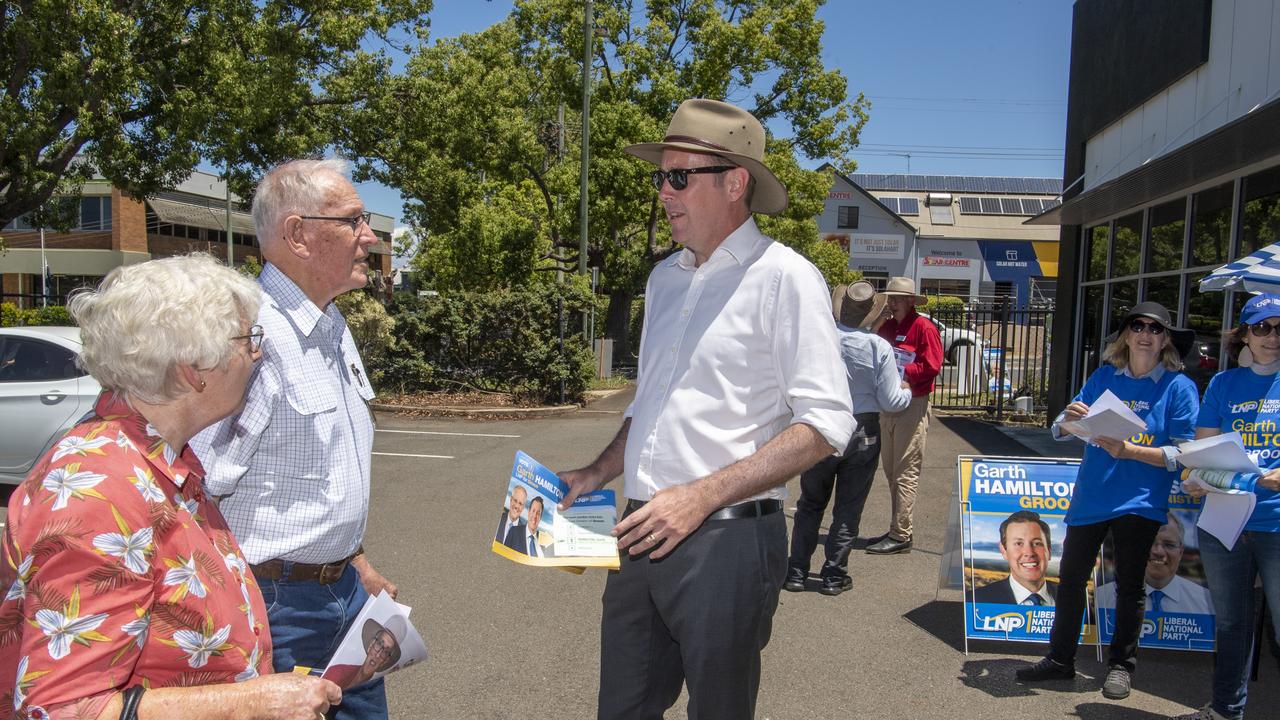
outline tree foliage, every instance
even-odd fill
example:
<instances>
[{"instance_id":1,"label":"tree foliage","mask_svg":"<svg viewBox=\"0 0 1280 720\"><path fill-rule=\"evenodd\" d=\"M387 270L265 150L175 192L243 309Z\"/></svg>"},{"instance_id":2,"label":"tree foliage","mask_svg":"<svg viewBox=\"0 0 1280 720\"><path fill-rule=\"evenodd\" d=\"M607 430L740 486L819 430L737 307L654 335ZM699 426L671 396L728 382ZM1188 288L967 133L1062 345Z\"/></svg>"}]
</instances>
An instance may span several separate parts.
<instances>
[{"instance_id":1,"label":"tree foliage","mask_svg":"<svg viewBox=\"0 0 1280 720\"><path fill-rule=\"evenodd\" d=\"M6 87L0 95L0 225L43 206L54 194L75 196L81 183L97 171L121 188L139 196L176 185L203 159L233 167L238 192L245 196L254 172L282 158L318 151L331 141L332 107L360 102L368 88L386 77L389 63L383 54L361 50L361 40L423 25L431 0L137 0L13 0L0 9L0 70Z\"/></svg>"},{"instance_id":2,"label":"tree foliage","mask_svg":"<svg viewBox=\"0 0 1280 720\"><path fill-rule=\"evenodd\" d=\"M439 289L504 287L544 283L558 263L576 269L583 7L580 0L518 0L509 18L483 31L419 47L401 77L391 78L367 104L347 110L341 147L362 160L358 174L398 188L408 199L406 215L418 230L421 249L415 268ZM595 0L597 37L591 71L589 226L589 265L602 268L603 290L611 296L607 329L625 354L629 308L655 261L675 250L648 177L649 166L623 152L625 145L660 138L678 103L693 96L723 99L747 108L771 129L767 162L791 191L791 207L781 217L761 219L762 228L774 237L822 260L830 253L818 246L815 221L831 183L826 173L803 170L796 156L828 160L840 171L853 171L849 156L867 116L863 96L849 100L844 75L824 67L821 57L822 22L814 17L821 0Z\"/></svg>"}]
</instances>

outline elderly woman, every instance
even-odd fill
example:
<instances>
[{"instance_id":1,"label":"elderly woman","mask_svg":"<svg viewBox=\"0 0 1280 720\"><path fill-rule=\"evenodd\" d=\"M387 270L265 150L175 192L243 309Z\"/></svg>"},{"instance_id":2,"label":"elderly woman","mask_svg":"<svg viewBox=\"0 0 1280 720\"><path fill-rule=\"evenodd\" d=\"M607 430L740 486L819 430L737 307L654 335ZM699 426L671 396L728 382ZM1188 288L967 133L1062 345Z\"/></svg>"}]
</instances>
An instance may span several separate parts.
<instances>
[{"instance_id":1,"label":"elderly woman","mask_svg":"<svg viewBox=\"0 0 1280 720\"><path fill-rule=\"evenodd\" d=\"M1182 360L1194 339L1193 332L1172 326L1168 311L1156 302L1143 302L1134 307L1106 340L1103 365L1095 371L1054 424L1054 436L1060 436L1059 423L1081 420L1104 392L1111 391L1146 423L1146 430L1126 440L1098 437L1086 448L1065 521L1067 526L1048 657L1015 673L1023 681L1075 678L1074 662L1086 601L1086 587L1101 545L1109 532L1112 536L1116 555L1116 629L1109 649L1108 672L1101 691L1106 698L1120 699L1128 696L1145 606L1144 576L1151 545L1166 517L1170 491L1177 475L1175 442L1192 439L1198 407L1196 385L1181 372Z\"/></svg>"},{"instance_id":2,"label":"elderly woman","mask_svg":"<svg viewBox=\"0 0 1280 720\"><path fill-rule=\"evenodd\" d=\"M1263 294L1250 299L1241 310L1238 326L1229 334L1229 355L1238 356L1239 367L1219 373L1210 381L1197 421L1196 436L1201 438L1239 430L1246 449L1264 471L1254 485L1257 503L1240 537L1230 550L1209 532L1199 532L1199 547L1215 612L1215 656L1211 703L1196 713L1184 716L1187 720L1237 720L1244 717L1252 655L1255 580L1259 575L1275 627L1280 627L1280 448L1274 428L1280 417L1280 385L1276 385L1280 363L1280 294ZM1192 483L1183 483L1186 493L1198 496L1205 494L1204 488Z\"/></svg>"},{"instance_id":3,"label":"elderly woman","mask_svg":"<svg viewBox=\"0 0 1280 720\"><path fill-rule=\"evenodd\" d=\"M0 677L14 683L8 699L17 718L183 717L189 720L221 718L284 718L313 720L341 698L341 691L329 681L300 675L271 675L270 638L262 596L219 510L202 489L203 470L186 443L195 433L238 409L259 353L263 332L249 323L259 310L260 291L254 283L207 256L195 255L153 261L112 270L97 291L75 295L68 308L80 326L84 349L79 362L105 388L91 413L56 444L12 495L3 541L0 586L8 590L0 606Z\"/></svg>"}]
</instances>

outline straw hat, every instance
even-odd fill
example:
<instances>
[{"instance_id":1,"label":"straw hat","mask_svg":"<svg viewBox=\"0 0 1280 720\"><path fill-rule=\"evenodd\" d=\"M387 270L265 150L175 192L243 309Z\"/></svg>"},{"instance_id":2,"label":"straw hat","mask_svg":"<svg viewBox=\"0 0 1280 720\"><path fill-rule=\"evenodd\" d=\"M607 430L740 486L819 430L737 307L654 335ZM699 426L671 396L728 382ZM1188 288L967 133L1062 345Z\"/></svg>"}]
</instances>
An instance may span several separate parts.
<instances>
[{"instance_id":1,"label":"straw hat","mask_svg":"<svg viewBox=\"0 0 1280 720\"><path fill-rule=\"evenodd\" d=\"M766 137L761 123L746 111L727 103L706 99L690 99L680 104L670 122L663 142L634 144L624 148L625 152L660 166L663 152L668 149L696 153L718 155L748 170L755 182L750 211L771 215L782 212L788 205L788 191L763 162Z\"/></svg>"},{"instance_id":2,"label":"straw hat","mask_svg":"<svg viewBox=\"0 0 1280 720\"><path fill-rule=\"evenodd\" d=\"M840 285L833 291L832 304L834 318L841 324L847 327L869 329L882 315L887 304L887 299L883 293L876 293L872 284L865 281L859 281L849 285Z\"/></svg>"},{"instance_id":3,"label":"straw hat","mask_svg":"<svg viewBox=\"0 0 1280 720\"><path fill-rule=\"evenodd\" d=\"M887 296L908 296L914 298L914 305L924 305L927 301L925 297L916 292L915 283L911 278L898 276L890 278L883 293Z\"/></svg>"}]
</instances>

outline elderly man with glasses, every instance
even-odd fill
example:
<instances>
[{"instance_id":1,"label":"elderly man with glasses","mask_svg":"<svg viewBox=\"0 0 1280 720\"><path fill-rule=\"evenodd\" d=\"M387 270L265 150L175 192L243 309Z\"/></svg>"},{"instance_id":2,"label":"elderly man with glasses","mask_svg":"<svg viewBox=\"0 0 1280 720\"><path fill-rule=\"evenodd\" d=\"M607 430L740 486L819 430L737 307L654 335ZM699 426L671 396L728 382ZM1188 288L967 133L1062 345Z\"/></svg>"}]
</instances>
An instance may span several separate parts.
<instances>
[{"instance_id":1,"label":"elderly man with glasses","mask_svg":"<svg viewBox=\"0 0 1280 720\"><path fill-rule=\"evenodd\" d=\"M385 589L394 597L397 590L370 565L362 549L368 515L373 423L366 403L374 396L351 333L333 298L367 284L369 249L377 240L368 224L369 215L339 160L296 160L277 167L264 176L253 199L253 217L265 264L259 280L264 296L258 320L267 337L242 410L201 434L193 443L207 468L206 487L219 503L265 596L274 650L274 670L287 673L296 666L323 667L369 596ZM382 679L348 688L335 718L386 718L388 713Z\"/></svg>"},{"instance_id":2,"label":"elderly man with glasses","mask_svg":"<svg viewBox=\"0 0 1280 720\"><path fill-rule=\"evenodd\" d=\"M626 151L658 166L652 176L673 236L685 249L657 264L648 280L637 394L615 439L590 466L561 475L571 489L561 506L625 473L626 513L614 531L624 555L619 572L610 573L604 589L598 718L658 718L675 702L687 680L690 719L754 717L762 649L769 639L787 559L786 524L781 511L785 480L848 445L855 422L824 279L810 262L759 232L751 213L780 213L787 205L787 191L763 162L765 135L761 124L744 110L714 100L686 100L675 113L664 141L630 146Z\"/></svg>"}]
</instances>

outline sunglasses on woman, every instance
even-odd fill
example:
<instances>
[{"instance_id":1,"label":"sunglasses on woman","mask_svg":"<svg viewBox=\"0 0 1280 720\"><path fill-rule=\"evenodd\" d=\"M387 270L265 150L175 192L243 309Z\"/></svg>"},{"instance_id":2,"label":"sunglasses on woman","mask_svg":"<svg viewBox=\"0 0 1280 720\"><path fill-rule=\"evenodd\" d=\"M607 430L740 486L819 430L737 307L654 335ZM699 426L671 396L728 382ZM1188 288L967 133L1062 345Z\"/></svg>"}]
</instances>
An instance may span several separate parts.
<instances>
[{"instance_id":1,"label":"sunglasses on woman","mask_svg":"<svg viewBox=\"0 0 1280 720\"><path fill-rule=\"evenodd\" d=\"M1257 337L1265 337L1271 335L1273 331L1280 327L1280 322L1273 323L1269 323L1265 321L1260 321L1249 326L1251 334Z\"/></svg>"},{"instance_id":2,"label":"sunglasses on woman","mask_svg":"<svg viewBox=\"0 0 1280 720\"><path fill-rule=\"evenodd\" d=\"M1127 327L1131 333L1138 334L1145 332L1155 335L1162 335L1165 331L1164 326L1158 323L1145 321L1137 319L1132 319Z\"/></svg>"}]
</instances>

